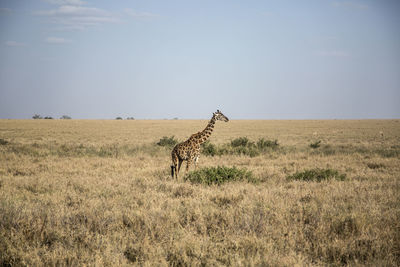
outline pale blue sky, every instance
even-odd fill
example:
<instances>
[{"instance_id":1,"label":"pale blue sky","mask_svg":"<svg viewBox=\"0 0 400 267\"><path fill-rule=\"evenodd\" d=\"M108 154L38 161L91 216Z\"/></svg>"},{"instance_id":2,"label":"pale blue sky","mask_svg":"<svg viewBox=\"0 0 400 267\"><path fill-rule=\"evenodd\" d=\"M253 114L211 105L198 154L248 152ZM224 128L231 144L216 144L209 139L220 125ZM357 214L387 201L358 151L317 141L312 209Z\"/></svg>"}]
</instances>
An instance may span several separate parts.
<instances>
[{"instance_id":1,"label":"pale blue sky","mask_svg":"<svg viewBox=\"0 0 400 267\"><path fill-rule=\"evenodd\" d=\"M188 0L182 1L122 0L118 1L64 0L0 0L0 118L31 118L34 113L57 118L64 114L77 118L111 118L132 116L139 119L187 118L207 118L218 108L232 119L336 119L363 118L400 118L400 0L303 0L250 1Z\"/></svg>"}]
</instances>

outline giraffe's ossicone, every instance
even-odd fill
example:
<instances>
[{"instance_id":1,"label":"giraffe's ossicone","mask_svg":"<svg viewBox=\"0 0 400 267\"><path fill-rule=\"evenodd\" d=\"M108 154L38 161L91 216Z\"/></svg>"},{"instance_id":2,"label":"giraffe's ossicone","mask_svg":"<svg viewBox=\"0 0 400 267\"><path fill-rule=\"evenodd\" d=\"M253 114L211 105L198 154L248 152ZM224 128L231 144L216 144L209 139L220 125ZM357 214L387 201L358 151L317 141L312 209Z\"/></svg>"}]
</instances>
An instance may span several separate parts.
<instances>
[{"instance_id":1,"label":"giraffe's ossicone","mask_svg":"<svg viewBox=\"0 0 400 267\"><path fill-rule=\"evenodd\" d=\"M173 149L171 154L172 158L171 172L171 176L178 179L178 174L182 163L185 161L187 162L186 169L187 172L192 162L194 161L195 169L200 153L201 144L205 142L210 136L213 130L216 121L218 120L228 122L229 120L223 113L218 110L214 114L204 130L193 135L187 140L183 142L176 145Z\"/></svg>"}]
</instances>

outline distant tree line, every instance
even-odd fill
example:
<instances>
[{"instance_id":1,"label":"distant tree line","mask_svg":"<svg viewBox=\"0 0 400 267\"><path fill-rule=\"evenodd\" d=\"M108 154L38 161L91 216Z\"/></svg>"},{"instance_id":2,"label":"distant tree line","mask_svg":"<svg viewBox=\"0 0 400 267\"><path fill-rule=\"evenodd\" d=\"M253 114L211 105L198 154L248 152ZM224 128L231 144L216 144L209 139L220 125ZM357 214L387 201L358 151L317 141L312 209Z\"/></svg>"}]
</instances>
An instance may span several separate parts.
<instances>
[{"instance_id":1,"label":"distant tree line","mask_svg":"<svg viewBox=\"0 0 400 267\"><path fill-rule=\"evenodd\" d=\"M49 116L42 117L42 116L38 114L34 114L36 115L32 116L32 119L54 119L53 117ZM64 115L59 118L61 119L71 119L71 117L67 115Z\"/></svg>"},{"instance_id":2,"label":"distant tree line","mask_svg":"<svg viewBox=\"0 0 400 267\"><path fill-rule=\"evenodd\" d=\"M126 120L135 120L135 118L133 117L127 117ZM117 119L115 120L123 120L123 118L119 116L115 118Z\"/></svg>"},{"instance_id":3,"label":"distant tree line","mask_svg":"<svg viewBox=\"0 0 400 267\"><path fill-rule=\"evenodd\" d=\"M41 115L37 114L36 114L32 116L32 119L54 119L53 117L49 116L42 117ZM62 119L73 119L69 116L67 115L63 115L59 118ZM127 117L126 120L135 120L135 118L133 117ZM114 119L118 120L123 120L123 118L119 116Z\"/></svg>"}]
</instances>

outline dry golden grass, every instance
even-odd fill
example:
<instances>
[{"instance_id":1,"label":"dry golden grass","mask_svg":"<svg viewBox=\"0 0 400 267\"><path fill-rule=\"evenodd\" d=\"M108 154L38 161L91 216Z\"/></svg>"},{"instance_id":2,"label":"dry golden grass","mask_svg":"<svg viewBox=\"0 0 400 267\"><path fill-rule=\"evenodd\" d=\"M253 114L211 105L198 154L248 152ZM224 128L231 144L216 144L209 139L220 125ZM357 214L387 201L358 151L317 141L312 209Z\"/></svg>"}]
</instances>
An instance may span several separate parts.
<instances>
[{"instance_id":1,"label":"dry golden grass","mask_svg":"<svg viewBox=\"0 0 400 267\"><path fill-rule=\"evenodd\" d=\"M260 183L236 182L207 186L172 180L169 175L170 167L170 150L154 144L164 136L174 136L181 141L205 127L207 121L166 121L16 120L0 120L0 226L0 266L36 265L120 265L137 264L145 266L164 265L180 266L191 265L219 266L226 265L244 266L263 265L283 266L304 265L357 265L396 266L400 265L400 120L320 121L233 121L217 124L210 141L219 146L243 135L255 141L259 138L278 139L280 149L252 157L242 155L200 156L200 167L223 166L245 168L251 171ZM293 181L286 178L296 172L315 168L332 169L346 175L345 181L332 179L320 182ZM309 145L321 139L321 147L313 149Z\"/></svg>"}]
</instances>

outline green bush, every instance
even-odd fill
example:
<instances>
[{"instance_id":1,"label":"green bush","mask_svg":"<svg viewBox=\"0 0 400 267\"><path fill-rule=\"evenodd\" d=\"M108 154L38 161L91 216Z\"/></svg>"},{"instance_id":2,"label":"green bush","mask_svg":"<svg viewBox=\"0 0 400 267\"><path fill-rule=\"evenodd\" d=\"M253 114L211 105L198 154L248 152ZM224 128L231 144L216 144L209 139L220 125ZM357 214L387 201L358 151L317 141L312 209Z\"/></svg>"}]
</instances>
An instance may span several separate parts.
<instances>
[{"instance_id":1,"label":"green bush","mask_svg":"<svg viewBox=\"0 0 400 267\"><path fill-rule=\"evenodd\" d=\"M254 157L271 150L275 150L279 147L278 140L267 140L263 138L259 139L256 143L250 140L246 137L240 137L233 140L229 143L224 144L218 146L213 144L208 141L202 144L202 153L207 156L224 155L243 155L247 156Z\"/></svg>"},{"instance_id":2,"label":"green bush","mask_svg":"<svg viewBox=\"0 0 400 267\"><path fill-rule=\"evenodd\" d=\"M268 148L274 149L278 148L279 145L277 140L276 139L272 141L273 140L266 140L263 138L262 138L258 140L256 144L258 149L263 150L267 149Z\"/></svg>"},{"instance_id":3,"label":"green bush","mask_svg":"<svg viewBox=\"0 0 400 267\"><path fill-rule=\"evenodd\" d=\"M240 137L231 141L230 146L223 150L226 154L247 155L251 157L252 157L256 156L260 154L254 142L250 141L247 137Z\"/></svg>"},{"instance_id":4,"label":"green bush","mask_svg":"<svg viewBox=\"0 0 400 267\"><path fill-rule=\"evenodd\" d=\"M218 151L216 145L212 144L208 139L207 141L201 144L201 151L204 155L209 156L213 156L217 155Z\"/></svg>"},{"instance_id":5,"label":"green bush","mask_svg":"<svg viewBox=\"0 0 400 267\"><path fill-rule=\"evenodd\" d=\"M310 144L309 146L314 149L319 148L321 143L321 140L319 140L315 142Z\"/></svg>"},{"instance_id":6,"label":"green bush","mask_svg":"<svg viewBox=\"0 0 400 267\"><path fill-rule=\"evenodd\" d=\"M343 181L345 179L346 175L344 174L340 174L337 170L331 169L322 169L316 168L314 169L306 170L301 172L297 172L294 174L287 177L288 180L312 181L320 182L325 180L329 180L333 178L337 180Z\"/></svg>"},{"instance_id":7,"label":"green bush","mask_svg":"<svg viewBox=\"0 0 400 267\"><path fill-rule=\"evenodd\" d=\"M399 158L400 156L400 147L398 146L391 146L390 148L386 148L378 149L376 151L377 154L385 158Z\"/></svg>"},{"instance_id":8,"label":"green bush","mask_svg":"<svg viewBox=\"0 0 400 267\"><path fill-rule=\"evenodd\" d=\"M162 137L159 141L158 143L157 141L157 145L167 147L172 147L178 143L178 142L175 138L174 136L169 137L166 136Z\"/></svg>"},{"instance_id":9,"label":"green bush","mask_svg":"<svg viewBox=\"0 0 400 267\"><path fill-rule=\"evenodd\" d=\"M0 145L7 145L9 142L6 140L0 138Z\"/></svg>"},{"instance_id":10,"label":"green bush","mask_svg":"<svg viewBox=\"0 0 400 267\"><path fill-rule=\"evenodd\" d=\"M184 179L193 183L204 184L208 185L215 184L219 185L226 182L235 181L244 181L256 183L257 181L251 172L245 169L239 169L235 167L231 168L222 166L215 167L203 168L199 170L190 172L185 175Z\"/></svg>"},{"instance_id":11,"label":"green bush","mask_svg":"<svg viewBox=\"0 0 400 267\"><path fill-rule=\"evenodd\" d=\"M381 163L367 163L367 167L371 169L378 169L383 168L386 166Z\"/></svg>"},{"instance_id":12,"label":"green bush","mask_svg":"<svg viewBox=\"0 0 400 267\"><path fill-rule=\"evenodd\" d=\"M38 114L34 114L36 115L32 116L33 119L42 119L42 116Z\"/></svg>"},{"instance_id":13,"label":"green bush","mask_svg":"<svg viewBox=\"0 0 400 267\"><path fill-rule=\"evenodd\" d=\"M231 147L245 147L250 145L253 143L246 137L241 137L237 138L231 141Z\"/></svg>"}]
</instances>

